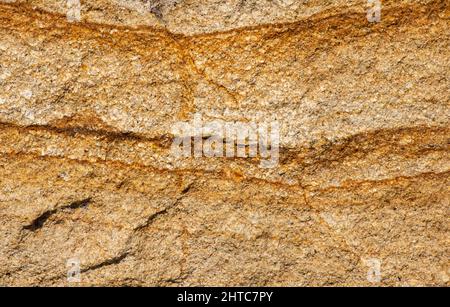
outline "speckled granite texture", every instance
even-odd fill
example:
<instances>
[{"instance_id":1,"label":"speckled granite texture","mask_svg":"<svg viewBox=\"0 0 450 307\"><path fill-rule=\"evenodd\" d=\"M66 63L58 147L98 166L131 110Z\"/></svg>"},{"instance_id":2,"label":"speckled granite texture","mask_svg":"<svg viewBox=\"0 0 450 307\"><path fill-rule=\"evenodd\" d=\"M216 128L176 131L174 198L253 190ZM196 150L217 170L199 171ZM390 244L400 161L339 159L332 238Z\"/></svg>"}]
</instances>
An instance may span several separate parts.
<instances>
[{"instance_id":1,"label":"speckled granite texture","mask_svg":"<svg viewBox=\"0 0 450 307\"><path fill-rule=\"evenodd\" d=\"M0 285L22 285L273 286L450 286L449 240L450 180L450 2L443 0L382 0L381 22L368 22L366 0L165 0L82 0L79 15L69 15L74 2L51 0L0 1ZM191 120L195 114L201 114L206 122L215 120L266 123L277 121L280 125L279 164L272 169L260 168L260 158L179 158L171 154L175 123ZM70 259L78 261L80 281L67 280Z\"/></svg>"}]
</instances>

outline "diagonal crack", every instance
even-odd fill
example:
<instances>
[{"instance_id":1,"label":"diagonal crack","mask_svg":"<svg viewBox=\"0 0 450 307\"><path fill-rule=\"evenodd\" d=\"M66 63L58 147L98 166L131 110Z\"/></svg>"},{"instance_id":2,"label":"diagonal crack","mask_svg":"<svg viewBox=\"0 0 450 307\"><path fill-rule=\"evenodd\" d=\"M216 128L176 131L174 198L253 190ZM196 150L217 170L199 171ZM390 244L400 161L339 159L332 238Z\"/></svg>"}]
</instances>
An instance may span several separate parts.
<instances>
[{"instance_id":1,"label":"diagonal crack","mask_svg":"<svg viewBox=\"0 0 450 307\"><path fill-rule=\"evenodd\" d=\"M85 268L80 271L82 273L89 272L87 271L92 271L105 267L118 264L128 257L131 254L127 251L126 251L112 258L111 258L99 263Z\"/></svg>"},{"instance_id":2,"label":"diagonal crack","mask_svg":"<svg viewBox=\"0 0 450 307\"><path fill-rule=\"evenodd\" d=\"M147 218L146 222L141 225L136 227L133 232L139 231L146 228L152 224L158 217L166 214L171 209L177 206L179 203L186 195L191 189L194 183L193 182L189 184L181 191L181 195L171 204L165 208L161 210L154 213Z\"/></svg>"},{"instance_id":3,"label":"diagonal crack","mask_svg":"<svg viewBox=\"0 0 450 307\"><path fill-rule=\"evenodd\" d=\"M29 225L23 226L22 230L35 231L36 231L43 227L47 220L53 215L57 213L62 210L68 209L73 210L81 208L84 208L88 206L92 199L91 197L78 201L73 202L65 206L64 206L50 210L48 210L43 213L31 222Z\"/></svg>"},{"instance_id":4,"label":"diagonal crack","mask_svg":"<svg viewBox=\"0 0 450 307\"><path fill-rule=\"evenodd\" d=\"M177 37L179 37L179 35L168 33L168 38L174 43L174 47L178 50L186 64L190 69L191 72L193 72L193 77L198 77L209 85L223 92L237 105L238 103L238 94L230 90L230 89L214 80L209 76L207 74L205 70L198 67L195 61L188 48L181 43ZM188 44L191 42L188 40L183 43ZM191 89L191 91L191 97L193 94Z\"/></svg>"},{"instance_id":5,"label":"diagonal crack","mask_svg":"<svg viewBox=\"0 0 450 307\"><path fill-rule=\"evenodd\" d=\"M159 211L151 215L147 218L146 222L141 225L140 225L133 230L135 231L139 231L146 228L151 224L152 224L155 219L159 216L166 214L170 206L171 208L172 206L173 205L169 206L169 207Z\"/></svg>"},{"instance_id":6,"label":"diagonal crack","mask_svg":"<svg viewBox=\"0 0 450 307\"><path fill-rule=\"evenodd\" d=\"M181 195L170 205L163 209L149 216L146 222L139 226L134 229L133 233L140 230L144 229L153 223L158 217L167 213L171 208L176 207L178 203L182 200L191 189L193 182L188 185L181 191ZM125 260L128 256L132 254L128 248L124 248L126 249L118 255L112 258L103 261L99 263L85 268L81 270L81 273L86 273L84 272L93 271L105 267L118 264ZM131 236L128 241L133 237ZM129 242L125 245L127 246Z\"/></svg>"}]
</instances>

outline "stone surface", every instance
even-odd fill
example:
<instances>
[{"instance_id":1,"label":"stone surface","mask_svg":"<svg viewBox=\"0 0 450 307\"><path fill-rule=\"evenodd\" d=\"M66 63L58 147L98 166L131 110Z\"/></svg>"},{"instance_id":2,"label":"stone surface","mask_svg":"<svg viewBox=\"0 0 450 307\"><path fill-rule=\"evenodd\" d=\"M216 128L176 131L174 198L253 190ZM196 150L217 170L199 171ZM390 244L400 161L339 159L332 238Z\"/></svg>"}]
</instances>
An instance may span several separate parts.
<instances>
[{"instance_id":1,"label":"stone surface","mask_svg":"<svg viewBox=\"0 0 450 307\"><path fill-rule=\"evenodd\" d=\"M223 0L103 0L81 1L80 21L68 19L66 1L42 0L0 1L0 237L0 285L116 285L187 286L191 285L310 286L371 285L394 286L449 285L450 113L450 4L445 0L383 1L381 23L371 23L366 19L367 1ZM272 169L260 168L260 158L178 158L172 153L173 126L180 121L191 121L197 112L206 120L280 122L280 163ZM80 262L81 283L69 283L67 277L69 258Z\"/></svg>"}]
</instances>

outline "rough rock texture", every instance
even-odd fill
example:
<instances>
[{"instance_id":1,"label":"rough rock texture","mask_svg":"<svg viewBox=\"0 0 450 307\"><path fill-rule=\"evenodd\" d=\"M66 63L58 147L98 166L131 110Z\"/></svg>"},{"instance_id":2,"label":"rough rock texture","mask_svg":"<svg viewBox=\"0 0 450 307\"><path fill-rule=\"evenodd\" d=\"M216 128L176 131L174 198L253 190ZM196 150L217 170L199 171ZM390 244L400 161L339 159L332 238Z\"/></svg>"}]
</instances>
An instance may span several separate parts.
<instances>
[{"instance_id":1,"label":"rough rock texture","mask_svg":"<svg viewBox=\"0 0 450 307\"><path fill-rule=\"evenodd\" d=\"M336 286L341 285L450 285L449 241L450 157L450 6L447 0L384 0L381 23L369 23L366 18L367 1L223 0L98 0L82 1L81 22L68 22L66 1L48 0L0 1L0 243L0 285L74 285L67 281L67 259L80 259L81 285L236 285ZM172 126L177 122L191 120L194 113L201 113L205 120L279 122L281 126L280 165L271 169L259 168L259 158L176 158L171 154ZM381 281L368 278L373 260L379 261Z\"/></svg>"}]
</instances>

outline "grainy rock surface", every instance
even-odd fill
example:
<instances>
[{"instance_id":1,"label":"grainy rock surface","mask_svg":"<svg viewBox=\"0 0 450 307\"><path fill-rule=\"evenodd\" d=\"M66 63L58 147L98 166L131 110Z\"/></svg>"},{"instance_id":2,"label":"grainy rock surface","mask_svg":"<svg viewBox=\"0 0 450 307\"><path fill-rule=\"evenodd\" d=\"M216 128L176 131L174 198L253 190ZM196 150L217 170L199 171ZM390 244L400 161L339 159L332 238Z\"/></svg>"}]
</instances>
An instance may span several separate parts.
<instances>
[{"instance_id":1,"label":"grainy rock surface","mask_svg":"<svg viewBox=\"0 0 450 307\"><path fill-rule=\"evenodd\" d=\"M450 3L444 0L419 0L383 1L381 22L371 23L366 19L367 1L233 0L81 0L80 20L69 19L67 1L45 0L0 1L0 245L0 285L66 285L237 286L450 285L449 241L450 185ZM173 126L180 121L191 121L196 112L206 121L214 120L267 123L278 120L280 127L279 165L271 169L260 168L260 158L178 158L172 153ZM81 283L70 283L67 278L69 258L79 260Z\"/></svg>"}]
</instances>

